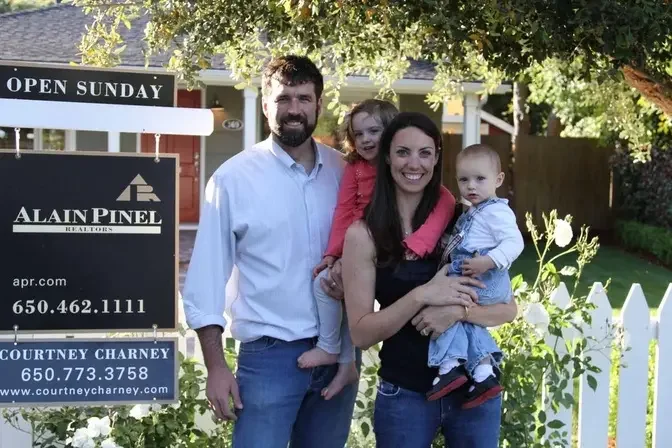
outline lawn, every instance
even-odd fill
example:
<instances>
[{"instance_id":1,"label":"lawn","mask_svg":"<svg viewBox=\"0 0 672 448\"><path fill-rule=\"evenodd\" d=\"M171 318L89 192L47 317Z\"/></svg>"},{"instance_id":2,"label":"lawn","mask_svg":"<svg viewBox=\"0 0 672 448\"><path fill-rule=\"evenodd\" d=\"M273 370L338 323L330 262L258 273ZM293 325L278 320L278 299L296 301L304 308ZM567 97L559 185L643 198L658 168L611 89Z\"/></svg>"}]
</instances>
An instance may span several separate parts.
<instances>
[{"instance_id":1,"label":"lawn","mask_svg":"<svg viewBox=\"0 0 672 448\"><path fill-rule=\"evenodd\" d=\"M604 284L611 277L611 284L608 291L608 296L612 305L616 309L620 309L625 301L633 283L639 283L643 290L650 309L655 312L672 280L672 271L648 261L614 246L600 246L597 255L584 271L579 288L579 294L586 294L595 281ZM528 243L520 257L513 265L510 271L512 277L522 273L527 282L533 282L536 277L538 270L537 255L532 244ZM575 253L556 260L556 267L560 269L567 264L575 265L576 261ZM573 284L568 282L567 285L570 291Z\"/></svg>"}]
</instances>

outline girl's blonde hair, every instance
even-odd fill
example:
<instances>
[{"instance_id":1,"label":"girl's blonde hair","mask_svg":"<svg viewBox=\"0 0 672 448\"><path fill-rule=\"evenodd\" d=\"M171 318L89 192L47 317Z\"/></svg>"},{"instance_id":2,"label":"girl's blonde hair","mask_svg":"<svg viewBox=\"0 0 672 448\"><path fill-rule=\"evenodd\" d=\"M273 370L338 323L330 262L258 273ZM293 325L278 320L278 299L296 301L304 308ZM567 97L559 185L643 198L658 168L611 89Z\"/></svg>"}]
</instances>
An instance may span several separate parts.
<instances>
[{"instance_id":1,"label":"girl's blonde hair","mask_svg":"<svg viewBox=\"0 0 672 448\"><path fill-rule=\"evenodd\" d=\"M346 114L341 131L341 142L346 162L351 163L362 160L361 156L357 153L355 146L354 132L352 126L352 120L355 115L362 112L367 113L379 121L383 128L386 128L393 119L399 112L396 106L388 101L376 99L367 99L357 104Z\"/></svg>"}]
</instances>

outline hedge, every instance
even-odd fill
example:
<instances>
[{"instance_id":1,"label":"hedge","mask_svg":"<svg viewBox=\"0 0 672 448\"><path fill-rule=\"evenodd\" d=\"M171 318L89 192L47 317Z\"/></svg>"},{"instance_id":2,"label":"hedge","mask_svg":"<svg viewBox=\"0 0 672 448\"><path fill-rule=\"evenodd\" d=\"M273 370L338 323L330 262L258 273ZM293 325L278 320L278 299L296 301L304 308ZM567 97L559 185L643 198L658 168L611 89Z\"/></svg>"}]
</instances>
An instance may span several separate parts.
<instances>
[{"instance_id":1,"label":"hedge","mask_svg":"<svg viewBox=\"0 0 672 448\"><path fill-rule=\"evenodd\" d=\"M616 222L616 233L618 238L623 245L629 249L642 251L654 256L660 261L667 266L672 266L672 231L665 228L649 225L634 221L620 220Z\"/></svg>"}]
</instances>

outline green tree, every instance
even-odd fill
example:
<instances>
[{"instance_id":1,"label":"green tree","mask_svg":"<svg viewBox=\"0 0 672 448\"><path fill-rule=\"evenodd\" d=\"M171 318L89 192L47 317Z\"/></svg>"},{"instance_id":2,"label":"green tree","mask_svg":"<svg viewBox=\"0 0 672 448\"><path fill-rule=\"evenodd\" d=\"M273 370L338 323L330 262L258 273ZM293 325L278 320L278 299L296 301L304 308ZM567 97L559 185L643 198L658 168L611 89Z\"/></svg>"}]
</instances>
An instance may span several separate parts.
<instances>
[{"instance_id":1,"label":"green tree","mask_svg":"<svg viewBox=\"0 0 672 448\"><path fill-rule=\"evenodd\" d=\"M0 0L0 14L30 9L39 8L50 5L55 3L54 0Z\"/></svg>"},{"instance_id":2,"label":"green tree","mask_svg":"<svg viewBox=\"0 0 672 448\"><path fill-rule=\"evenodd\" d=\"M381 94L389 94L392 82L402 77L412 59L432 62L436 68L434 88L427 100L436 105L459 92L459 80L482 80L490 90L503 80L526 80L528 69L553 59L571 65L584 81L605 80L634 89L667 116L672 116L672 5L670 0L571 0L560 2L541 0L486 0L482 2L465 2L450 0L264 0L121 0L106 4L106 0L72 0L94 16L94 22L81 42L82 63L96 65L114 65L122 60L124 44L120 27L142 14L148 15L144 38L150 52L172 51L169 67L191 82L199 69L208 68L217 57L241 80L248 80L258 73L268 55L292 52L310 55L331 78L327 91L334 94L331 107L338 107L337 91L349 73L366 73L380 86Z\"/></svg>"}]
</instances>

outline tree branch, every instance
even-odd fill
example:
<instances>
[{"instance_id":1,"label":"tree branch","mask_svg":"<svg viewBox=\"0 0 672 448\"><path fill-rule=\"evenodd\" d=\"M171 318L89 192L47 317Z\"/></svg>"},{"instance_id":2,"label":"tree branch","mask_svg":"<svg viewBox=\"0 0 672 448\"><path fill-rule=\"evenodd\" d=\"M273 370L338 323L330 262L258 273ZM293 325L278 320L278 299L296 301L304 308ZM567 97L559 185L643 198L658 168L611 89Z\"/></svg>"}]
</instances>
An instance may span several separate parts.
<instances>
[{"instance_id":1,"label":"tree branch","mask_svg":"<svg viewBox=\"0 0 672 448\"><path fill-rule=\"evenodd\" d=\"M628 85L639 91L642 95L661 109L668 117L672 117L672 82L668 80L660 81L651 76L642 70L630 65L624 65L621 69L626 81Z\"/></svg>"}]
</instances>

